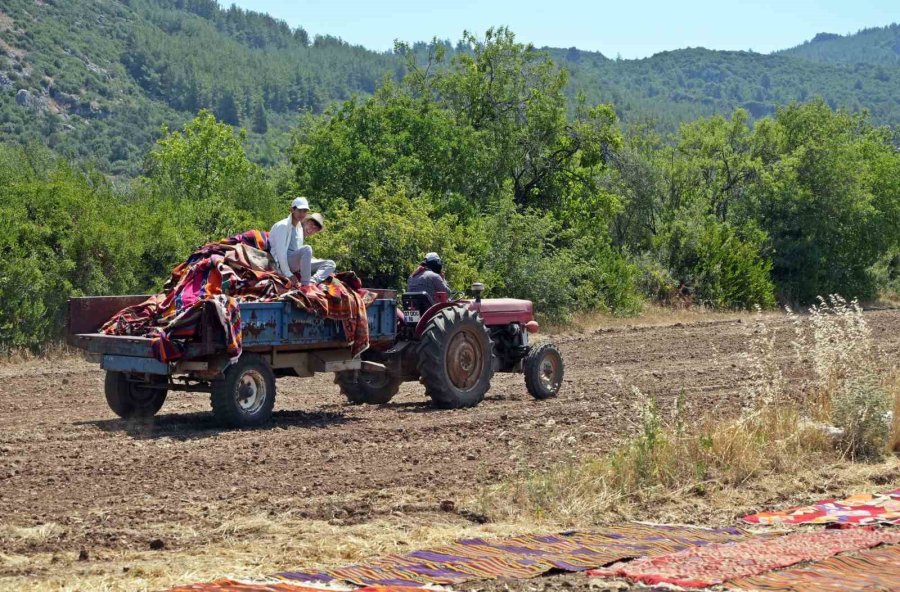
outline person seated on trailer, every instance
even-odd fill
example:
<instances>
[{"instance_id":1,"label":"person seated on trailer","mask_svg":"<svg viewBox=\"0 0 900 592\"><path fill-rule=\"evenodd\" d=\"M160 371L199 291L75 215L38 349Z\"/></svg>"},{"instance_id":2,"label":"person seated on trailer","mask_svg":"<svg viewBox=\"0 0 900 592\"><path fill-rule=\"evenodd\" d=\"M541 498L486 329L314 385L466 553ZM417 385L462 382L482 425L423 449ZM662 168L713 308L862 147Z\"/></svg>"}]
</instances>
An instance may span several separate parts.
<instances>
[{"instance_id":1,"label":"person seated on trailer","mask_svg":"<svg viewBox=\"0 0 900 592\"><path fill-rule=\"evenodd\" d=\"M429 252L419 266L408 279L407 292L426 292L429 296L432 302L436 302L436 292L440 291L449 294L451 289L445 278L442 270L443 266L440 256L435 252Z\"/></svg>"},{"instance_id":2,"label":"person seated on trailer","mask_svg":"<svg viewBox=\"0 0 900 592\"><path fill-rule=\"evenodd\" d=\"M304 245L297 251L288 257L291 268L294 272L299 271L301 286L321 283L334 274L337 265L333 260L313 258L313 248L309 245ZM304 237L311 237L324 229L324 216L319 213L313 213L304 219L301 224Z\"/></svg>"},{"instance_id":3,"label":"person seated on trailer","mask_svg":"<svg viewBox=\"0 0 900 592\"><path fill-rule=\"evenodd\" d=\"M327 260L315 260L315 271L313 267L312 247L304 244L304 238L312 236L324 227L324 218L319 214L309 215L309 204L307 198L297 197L292 202L290 215L274 224L269 233L269 251L275 261L275 266L278 272L287 277L292 287L310 286L314 281L317 283L329 277L334 271L334 263ZM312 220L310 224L303 224L306 219Z\"/></svg>"}]
</instances>

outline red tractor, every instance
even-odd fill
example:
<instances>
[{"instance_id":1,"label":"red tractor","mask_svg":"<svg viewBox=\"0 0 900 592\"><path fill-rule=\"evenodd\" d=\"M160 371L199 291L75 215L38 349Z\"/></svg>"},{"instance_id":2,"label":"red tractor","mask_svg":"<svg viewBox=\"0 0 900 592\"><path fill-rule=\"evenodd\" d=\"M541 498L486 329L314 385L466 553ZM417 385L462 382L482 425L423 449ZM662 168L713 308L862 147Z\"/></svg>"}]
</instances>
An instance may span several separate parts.
<instances>
[{"instance_id":1,"label":"red tractor","mask_svg":"<svg viewBox=\"0 0 900 592\"><path fill-rule=\"evenodd\" d=\"M434 301L426 292L407 292L402 295L402 310L398 310L398 329L393 343L376 345L363 354L361 369L336 372L335 381L351 403L385 404L392 399L403 382L419 380L436 406L447 409L477 406L483 399L495 372L523 372L527 391L538 400L556 396L562 384L564 369L563 359L557 347L550 343L531 345L528 336L538 331L531 301L507 298L482 299L483 284L472 285L473 299L451 298L439 291Z\"/></svg>"}]
</instances>

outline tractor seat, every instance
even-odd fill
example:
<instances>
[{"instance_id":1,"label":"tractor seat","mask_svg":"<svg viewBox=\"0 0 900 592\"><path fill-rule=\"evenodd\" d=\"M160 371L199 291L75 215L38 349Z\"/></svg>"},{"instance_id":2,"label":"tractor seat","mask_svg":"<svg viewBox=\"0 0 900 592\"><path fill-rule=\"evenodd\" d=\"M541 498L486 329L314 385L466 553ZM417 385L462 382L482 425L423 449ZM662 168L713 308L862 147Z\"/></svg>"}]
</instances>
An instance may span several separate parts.
<instances>
[{"instance_id":1,"label":"tractor seat","mask_svg":"<svg viewBox=\"0 0 900 592\"><path fill-rule=\"evenodd\" d=\"M423 292L404 292L402 295L402 302L404 310L418 310L419 312L424 314L427 310L433 306L434 302L430 295L426 292L422 291Z\"/></svg>"}]
</instances>

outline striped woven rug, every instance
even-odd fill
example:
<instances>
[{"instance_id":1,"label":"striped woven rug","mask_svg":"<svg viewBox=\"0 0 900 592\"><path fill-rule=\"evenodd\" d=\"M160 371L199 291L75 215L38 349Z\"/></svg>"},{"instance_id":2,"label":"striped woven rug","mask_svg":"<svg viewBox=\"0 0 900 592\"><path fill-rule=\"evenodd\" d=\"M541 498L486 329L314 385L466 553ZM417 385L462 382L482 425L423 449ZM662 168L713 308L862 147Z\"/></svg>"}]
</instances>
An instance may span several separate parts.
<instances>
[{"instance_id":1,"label":"striped woven rug","mask_svg":"<svg viewBox=\"0 0 900 592\"><path fill-rule=\"evenodd\" d=\"M731 580L725 584L728 588L739 590L770 592L846 592L851 590L862 592L881 592L900 591L900 545L891 545L862 551L855 554L839 555L820 562L801 567L755 576Z\"/></svg>"},{"instance_id":2,"label":"striped woven rug","mask_svg":"<svg viewBox=\"0 0 900 592\"><path fill-rule=\"evenodd\" d=\"M900 543L900 529L848 529L793 533L777 537L758 537L731 544L717 544L697 547L674 553L642 558L626 563L618 563L608 567L589 571L589 575L624 577L645 584L670 584L692 588L701 588L719 584L737 578L751 576L794 565L806 561L822 561L839 553L870 548L882 544Z\"/></svg>"},{"instance_id":3,"label":"striped woven rug","mask_svg":"<svg viewBox=\"0 0 900 592\"><path fill-rule=\"evenodd\" d=\"M589 532L571 532L553 535L534 535L495 539L471 539L403 555L389 555L366 563L316 572L285 572L273 576L273 580L262 583L244 583L233 580L223 580L174 588L171 592L322 592L322 585L336 586L348 581L358 586L383 587L365 592L398 592L397 588L455 584L473 580L503 578L532 578L554 570L577 572L626 559L669 553L709 544L741 541L750 536L745 530L732 527L713 529L685 526L631 524Z\"/></svg>"},{"instance_id":4,"label":"striped woven rug","mask_svg":"<svg viewBox=\"0 0 900 592\"><path fill-rule=\"evenodd\" d=\"M575 532L556 535L536 535L497 539L470 539L443 546L402 555L390 555L367 563L311 573L301 572L285 572L274 576L288 581L303 582L322 582L345 581L360 585L411 586L454 584L478 579L513 578L532 578L553 570L577 572L625 559L672 552L703 545L743 540L749 535L741 529L732 527L715 529L681 526L632 524L590 532Z\"/></svg>"}]
</instances>

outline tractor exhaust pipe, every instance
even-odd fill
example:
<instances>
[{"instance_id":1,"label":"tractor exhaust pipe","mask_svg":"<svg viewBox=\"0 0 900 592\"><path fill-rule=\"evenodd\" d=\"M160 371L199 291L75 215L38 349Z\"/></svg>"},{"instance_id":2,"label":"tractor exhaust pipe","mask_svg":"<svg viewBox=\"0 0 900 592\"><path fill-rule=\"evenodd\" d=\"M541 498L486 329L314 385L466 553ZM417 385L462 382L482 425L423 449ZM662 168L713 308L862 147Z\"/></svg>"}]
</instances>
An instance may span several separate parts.
<instances>
[{"instance_id":1,"label":"tractor exhaust pipe","mask_svg":"<svg viewBox=\"0 0 900 592\"><path fill-rule=\"evenodd\" d=\"M482 294L484 290L484 285L480 282L476 282L472 284L470 290L475 298L475 303L480 303L482 299Z\"/></svg>"}]
</instances>

